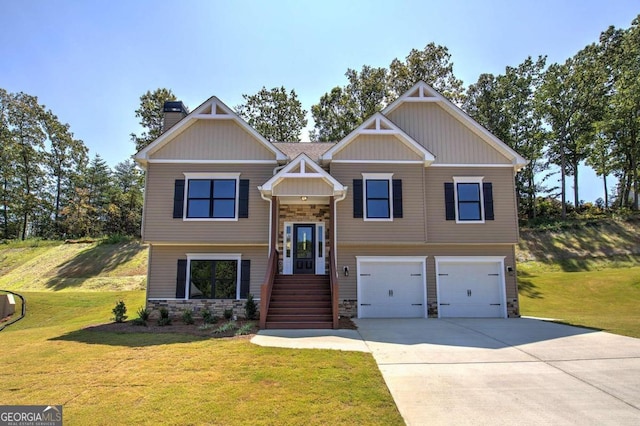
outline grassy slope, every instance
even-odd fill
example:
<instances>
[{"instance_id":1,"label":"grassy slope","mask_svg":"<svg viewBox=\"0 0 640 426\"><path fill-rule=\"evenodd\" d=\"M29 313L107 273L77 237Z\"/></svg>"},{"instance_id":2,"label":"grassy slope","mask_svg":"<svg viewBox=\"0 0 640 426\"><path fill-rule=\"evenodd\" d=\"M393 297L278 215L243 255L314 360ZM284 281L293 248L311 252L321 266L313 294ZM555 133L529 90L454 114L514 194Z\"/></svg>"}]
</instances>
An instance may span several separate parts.
<instances>
[{"instance_id":1,"label":"grassy slope","mask_svg":"<svg viewBox=\"0 0 640 426\"><path fill-rule=\"evenodd\" d=\"M147 269L147 248L136 241L127 241L115 244L63 244L59 242L50 242L34 241L29 243L12 243L0 246L0 289L31 291L52 290L80 290L84 291L101 290L129 290L144 289Z\"/></svg>"},{"instance_id":2,"label":"grassy slope","mask_svg":"<svg viewBox=\"0 0 640 426\"><path fill-rule=\"evenodd\" d=\"M640 338L640 312L637 308L640 304L640 221L623 222L610 220L553 232L549 231L523 231L517 255L519 260L518 273L521 314L557 319L572 324L586 326Z\"/></svg>"},{"instance_id":3,"label":"grassy slope","mask_svg":"<svg viewBox=\"0 0 640 426\"><path fill-rule=\"evenodd\" d=\"M17 290L27 298L27 317L0 333L0 400L4 404L63 404L65 424L110 424L117 418L119 424L299 424L301 420L310 425L339 424L404 424L371 355L352 352L264 348L253 345L246 339L214 339L176 334L119 334L83 330L88 325L109 322L115 302L124 299L131 317L144 302L144 290L122 291L131 288L139 288L146 271L146 250L136 243L67 245L37 242L0 246L0 288Z\"/></svg>"}]
</instances>

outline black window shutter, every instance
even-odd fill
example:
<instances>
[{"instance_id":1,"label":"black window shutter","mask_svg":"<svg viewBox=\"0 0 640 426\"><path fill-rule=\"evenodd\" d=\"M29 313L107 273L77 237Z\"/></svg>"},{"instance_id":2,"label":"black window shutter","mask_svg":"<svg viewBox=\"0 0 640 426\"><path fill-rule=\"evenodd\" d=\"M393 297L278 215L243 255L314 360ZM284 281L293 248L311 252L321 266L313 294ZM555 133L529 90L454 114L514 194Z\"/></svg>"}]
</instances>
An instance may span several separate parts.
<instances>
[{"instance_id":1,"label":"black window shutter","mask_svg":"<svg viewBox=\"0 0 640 426\"><path fill-rule=\"evenodd\" d=\"M402 180L398 179L393 179L392 183L393 187L393 218L403 218L402 184Z\"/></svg>"},{"instance_id":2,"label":"black window shutter","mask_svg":"<svg viewBox=\"0 0 640 426\"><path fill-rule=\"evenodd\" d=\"M363 218L363 179L353 179L353 218Z\"/></svg>"},{"instance_id":3,"label":"black window shutter","mask_svg":"<svg viewBox=\"0 0 640 426\"><path fill-rule=\"evenodd\" d=\"M245 179L241 179L239 187L239 195L238 218L249 218L249 180Z\"/></svg>"},{"instance_id":4,"label":"black window shutter","mask_svg":"<svg viewBox=\"0 0 640 426\"><path fill-rule=\"evenodd\" d=\"M241 263L240 298L242 299L246 299L250 291L250 260L242 260Z\"/></svg>"},{"instance_id":5,"label":"black window shutter","mask_svg":"<svg viewBox=\"0 0 640 426\"><path fill-rule=\"evenodd\" d=\"M484 209L485 220L494 220L493 194L492 193L492 183L483 183L483 187Z\"/></svg>"},{"instance_id":6,"label":"black window shutter","mask_svg":"<svg viewBox=\"0 0 640 426\"><path fill-rule=\"evenodd\" d=\"M187 259L178 259L177 264L177 268L176 291L176 298L181 299L185 299L186 285Z\"/></svg>"},{"instance_id":7,"label":"black window shutter","mask_svg":"<svg viewBox=\"0 0 640 426\"><path fill-rule=\"evenodd\" d=\"M444 184L445 202L446 220L455 220L455 201L454 188L454 184L450 182L445 182Z\"/></svg>"},{"instance_id":8,"label":"black window shutter","mask_svg":"<svg viewBox=\"0 0 640 426\"><path fill-rule=\"evenodd\" d=\"M183 218L184 194L185 180L175 180L174 191L174 199L173 214L173 218Z\"/></svg>"}]
</instances>

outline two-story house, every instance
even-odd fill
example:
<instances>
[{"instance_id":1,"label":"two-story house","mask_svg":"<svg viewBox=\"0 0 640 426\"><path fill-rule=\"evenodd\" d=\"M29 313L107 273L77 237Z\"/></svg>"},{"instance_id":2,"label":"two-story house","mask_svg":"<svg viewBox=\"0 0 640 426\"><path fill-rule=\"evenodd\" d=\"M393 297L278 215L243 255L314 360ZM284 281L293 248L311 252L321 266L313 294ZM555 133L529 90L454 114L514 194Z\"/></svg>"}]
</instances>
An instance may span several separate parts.
<instances>
[{"instance_id":1,"label":"two-story house","mask_svg":"<svg viewBox=\"0 0 640 426\"><path fill-rule=\"evenodd\" d=\"M215 96L187 115L180 101L165 105L165 133L134 157L147 172L142 237L149 246L147 305L151 310L165 305L176 313L183 309L234 310L240 317L249 292L259 299L262 328L336 328L339 315L363 317L518 317L518 300L515 270L515 245L519 239L514 175L528 162L425 83L419 82L394 102L372 116L338 143L270 143Z\"/></svg>"}]
</instances>

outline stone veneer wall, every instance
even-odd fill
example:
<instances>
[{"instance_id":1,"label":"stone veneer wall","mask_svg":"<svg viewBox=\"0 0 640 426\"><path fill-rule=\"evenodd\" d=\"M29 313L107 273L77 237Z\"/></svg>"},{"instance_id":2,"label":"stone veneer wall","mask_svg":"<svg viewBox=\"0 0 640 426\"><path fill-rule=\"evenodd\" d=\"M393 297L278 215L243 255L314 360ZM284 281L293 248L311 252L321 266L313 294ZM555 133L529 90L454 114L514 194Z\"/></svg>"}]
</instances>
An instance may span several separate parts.
<instances>
[{"instance_id":1,"label":"stone veneer wall","mask_svg":"<svg viewBox=\"0 0 640 426\"><path fill-rule=\"evenodd\" d=\"M159 317L159 309L163 307L169 310L171 317L180 317L185 309L192 309L194 317L202 317L201 312L206 309L213 313L216 316L222 318L226 309L232 309L235 316L241 318L245 318L245 306L246 300L218 299L190 299L186 300L147 300L147 309L151 312L151 316L155 318ZM256 304L259 310L259 301L256 301ZM257 312L257 318L259 318L259 312Z\"/></svg>"},{"instance_id":2,"label":"stone veneer wall","mask_svg":"<svg viewBox=\"0 0 640 426\"><path fill-rule=\"evenodd\" d=\"M325 269L328 274L329 268L329 250L331 243L329 236L329 226L331 225L330 212L330 205L300 204L281 204L279 207L279 215L278 250L280 254L279 268L279 272L282 273L282 262L284 250L283 248L284 234L284 222L313 223L324 222L325 238L324 250L325 252Z\"/></svg>"},{"instance_id":3,"label":"stone veneer wall","mask_svg":"<svg viewBox=\"0 0 640 426\"><path fill-rule=\"evenodd\" d=\"M357 317L357 300L342 300L339 304L339 315L344 317L355 318ZM507 301L507 316L510 318L518 318L520 317L517 299ZM435 301L429 301L427 304L428 314L428 318L438 318L438 303Z\"/></svg>"}]
</instances>

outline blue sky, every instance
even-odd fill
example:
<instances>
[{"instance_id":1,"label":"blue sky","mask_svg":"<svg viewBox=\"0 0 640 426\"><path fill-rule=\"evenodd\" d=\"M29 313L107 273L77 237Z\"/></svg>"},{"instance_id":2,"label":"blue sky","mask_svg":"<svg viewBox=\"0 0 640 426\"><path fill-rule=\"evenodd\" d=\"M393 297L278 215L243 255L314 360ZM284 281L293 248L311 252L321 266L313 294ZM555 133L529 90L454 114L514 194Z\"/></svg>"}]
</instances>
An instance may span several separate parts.
<instances>
[{"instance_id":1,"label":"blue sky","mask_svg":"<svg viewBox=\"0 0 640 426\"><path fill-rule=\"evenodd\" d=\"M481 72L502 73L506 65L516 66L528 56L548 55L548 62L561 62L595 40L610 25L627 28L640 11L638 0L546 0L348 1L295 1L97 0L3 0L0 9L0 86L10 92L25 92L36 96L63 121L69 123L73 132L89 146L92 156L98 152L112 166L135 153L128 134L141 131L134 112L144 91L167 86L192 109L214 94L232 107L242 102L242 93L253 94L263 86L295 89L306 111L334 86L346 84L346 68L360 69L362 65L387 66L395 57L403 59L412 48L421 49L431 41L449 48L454 64L454 73L467 85L476 81ZM592 200L602 196L601 182L585 169L581 181L581 199Z\"/></svg>"}]
</instances>

